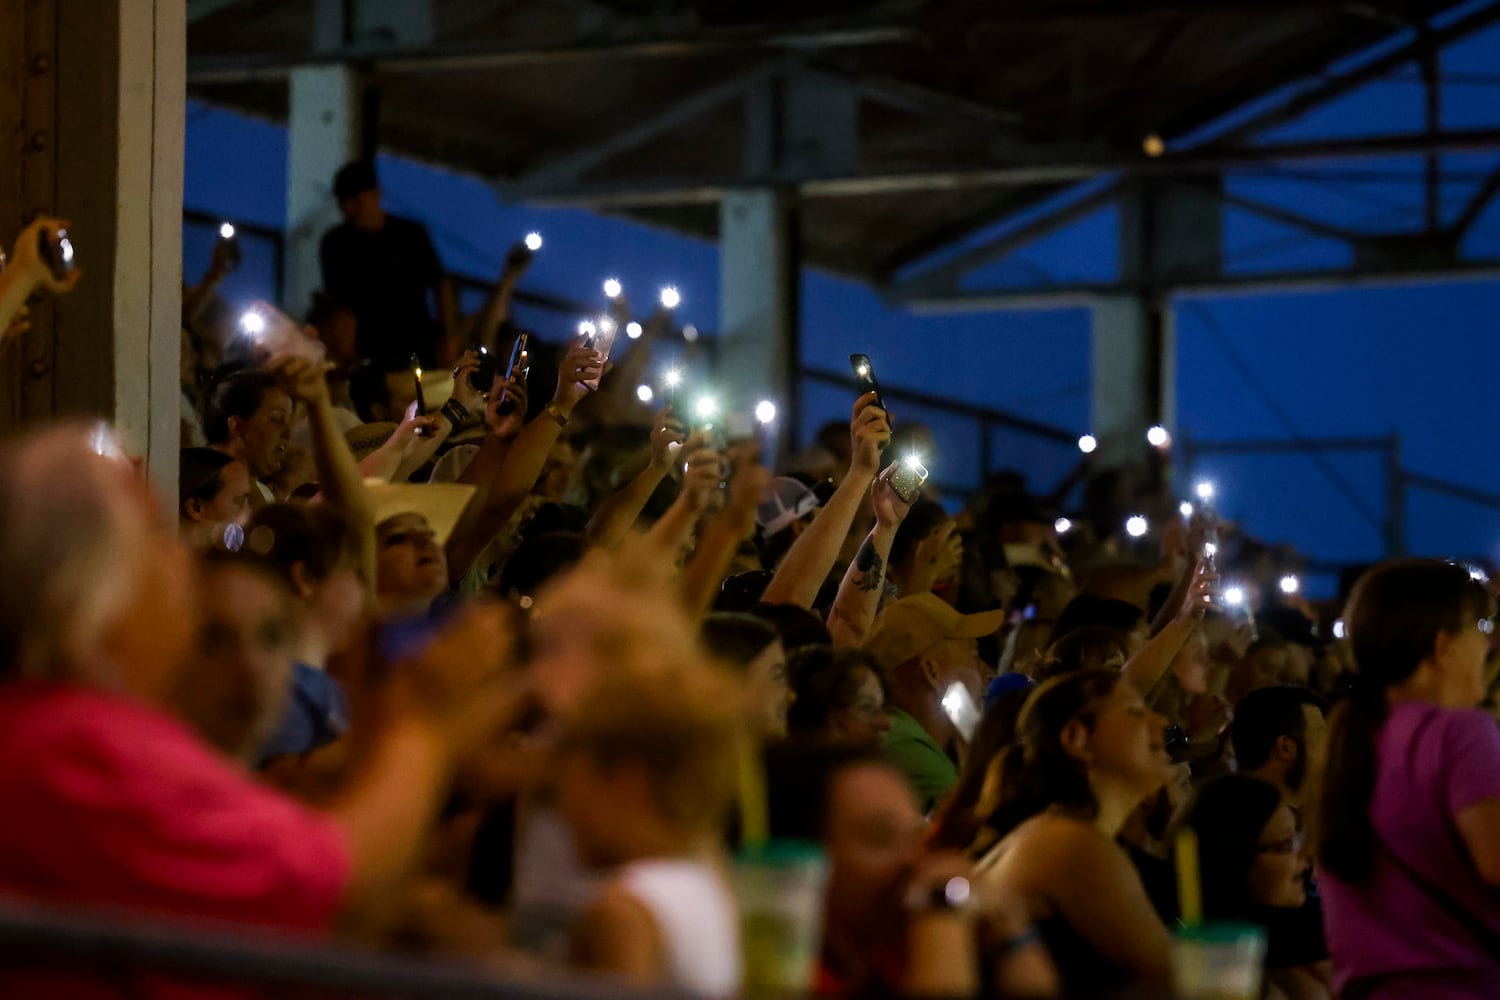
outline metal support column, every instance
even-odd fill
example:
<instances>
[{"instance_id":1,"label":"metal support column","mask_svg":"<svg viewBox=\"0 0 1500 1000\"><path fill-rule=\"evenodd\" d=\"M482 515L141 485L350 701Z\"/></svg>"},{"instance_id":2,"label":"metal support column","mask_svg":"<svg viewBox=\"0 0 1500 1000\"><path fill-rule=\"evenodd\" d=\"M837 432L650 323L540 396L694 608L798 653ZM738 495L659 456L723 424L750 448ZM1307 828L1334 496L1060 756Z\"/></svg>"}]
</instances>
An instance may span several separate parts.
<instances>
[{"instance_id":1,"label":"metal support column","mask_svg":"<svg viewBox=\"0 0 1500 1000\"><path fill-rule=\"evenodd\" d=\"M6 426L56 416L96 416L112 419L130 450L145 457L158 488L175 496L179 438L179 377L183 152L185 120L186 14L182 3L147 4L128 0L100 0L83 16L59 0L0 0L0 78L9 81L0 100L0 132L26 137L0 165L0 237L8 242L27 220L42 212L68 217L84 278L74 293L34 313L32 330L6 360L7 399L0 420Z\"/></svg>"}]
</instances>

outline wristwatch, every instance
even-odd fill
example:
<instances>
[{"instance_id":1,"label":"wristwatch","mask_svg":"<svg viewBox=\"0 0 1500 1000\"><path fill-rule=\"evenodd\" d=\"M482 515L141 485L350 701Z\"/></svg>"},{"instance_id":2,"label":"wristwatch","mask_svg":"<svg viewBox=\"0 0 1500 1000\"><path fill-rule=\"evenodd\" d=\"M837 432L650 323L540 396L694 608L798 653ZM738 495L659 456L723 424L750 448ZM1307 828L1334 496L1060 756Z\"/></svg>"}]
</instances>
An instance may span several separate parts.
<instances>
[{"instance_id":1,"label":"wristwatch","mask_svg":"<svg viewBox=\"0 0 1500 1000\"><path fill-rule=\"evenodd\" d=\"M548 403L544 409L546 413L554 419L560 427L566 427L571 417L564 413L553 403Z\"/></svg>"},{"instance_id":2,"label":"wristwatch","mask_svg":"<svg viewBox=\"0 0 1500 1000\"><path fill-rule=\"evenodd\" d=\"M469 419L469 411L455 399L450 398L443 406L440 412L450 423L455 432Z\"/></svg>"}]
</instances>

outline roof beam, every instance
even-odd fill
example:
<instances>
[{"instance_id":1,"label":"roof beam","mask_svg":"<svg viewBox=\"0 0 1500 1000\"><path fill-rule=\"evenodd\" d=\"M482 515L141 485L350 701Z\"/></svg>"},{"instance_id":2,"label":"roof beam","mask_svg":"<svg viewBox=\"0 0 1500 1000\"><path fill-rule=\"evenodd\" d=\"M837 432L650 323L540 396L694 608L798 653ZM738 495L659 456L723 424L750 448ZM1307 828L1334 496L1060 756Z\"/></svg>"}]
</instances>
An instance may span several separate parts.
<instances>
[{"instance_id":1,"label":"roof beam","mask_svg":"<svg viewBox=\"0 0 1500 1000\"><path fill-rule=\"evenodd\" d=\"M1484 182L1480 188L1472 197L1452 226L1450 230L1459 242L1464 239L1500 191L1500 168L1496 168Z\"/></svg>"},{"instance_id":2,"label":"roof beam","mask_svg":"<svg viewBox=\"0 0 1500 1000\"><path fill-rule=\"evenodd\" d=\"M607 59L647 59L688 57L719 53L745 54L756 51L808 52L829 49L867 47L920 41L920 35L905 25L880 25L816 28L775 32L733 30L657 36L607 36L545 44L446 44L417 47L398 47L376 44L356 44L330 51L202 57L188 60L188 84L235 84L285 79L297 67L355 63L379 70L402 73L435 73L482 68L530 67Z\"/></svg>"},{"instance_id":3,"label":"roof beam","mask_svg":"<svg viewBox=\"0 0 1500 1000\"><path fill-rule=\"evenodd\" d=\"M603 181L582 185L565 185L552 190L528 189L524 197L537 204L576 205L608 208L715 201L725 190L752 185L795 184L805 198L861 197L927 191L1079 182L1113 171L1129 177L1181 177L1266 167L1284 163L1332 161L1418 154L1433 150L1448 152L1500 150L1500 129L1449 130L1438 134L1412 133L1350 139L1284 143L1229 149L1193 150L1151 158L1131 152L1115 156L963 167L947 170L921 169L845 174L779 173L766 176L664 177Z\"/></svg>"},{"instance_id":4,"label":"roof beam","mask_svg":"<svg viewBox=\"0 0 1500 1000\"><path fill-rule=\"evenodd\" d=\"M1411 42L1338 75L1321 79L1291 95L1278 105L1260 112L1213 139L1210 144L1214 148L1221 148L1295 120L1314 109L1389 74L1409 62L1419 59L1424 47L1431 46L1438 49L1500 22L1500 0L1491 3L1425 35L1420 34Z\"/></svg>"},{"instance_id":5,"label":"roof beam","mask_svg":"<svg viewBox=\"0 0 1500 1000\"><path fill-rule=\"evenodd\" d=\"M1337 226L1308 217L1285 208L1240 195L1224 192L1220 198L1226 206L1235 207L1258 216L1317 235L1352 243L1360 240L1360 235Z\"/></svg>"},{"instance_id":6,"label":"roof beam","mask_svg":"<svg viewBox=\"0 0 1500 1000\"><path fill-rule=\"evenodd\" d=\"M1018 309L1050 309L1088 306L1100 297L1164 294L1194 298L1235 297L1268 293L1340 291L1350 288L1381 288L1463 281L1500 281L1500 259L1476 261L1461 261L1452 266L1357 268L1236 275L1174 281L1167 277L1154 286L1136 283L1072 284L1045 289L1022 289L976 292L917 298L890 298L894 304L921 313L985 312Z\"/></svg>"}]
</instances>

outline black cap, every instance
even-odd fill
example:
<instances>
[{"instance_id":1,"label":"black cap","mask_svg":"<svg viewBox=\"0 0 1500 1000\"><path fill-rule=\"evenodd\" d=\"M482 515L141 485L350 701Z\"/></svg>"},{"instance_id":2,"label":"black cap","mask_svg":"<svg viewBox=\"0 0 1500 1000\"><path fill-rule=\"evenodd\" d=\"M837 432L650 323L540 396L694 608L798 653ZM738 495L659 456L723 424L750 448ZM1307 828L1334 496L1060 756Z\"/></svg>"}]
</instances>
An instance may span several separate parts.
<instances>
[{"instance_id":1,"label":"black cap","mask_svg":"<svg viewBox=\"0 0 1500 1000\"><path fill-rule=\"evenodd\" d=\"M340 201L354 197L364 192L379 187L374 164L366 160L348 163L337 172L334 182L334 190L336 197Z\"/></svg>"}]
</instances>

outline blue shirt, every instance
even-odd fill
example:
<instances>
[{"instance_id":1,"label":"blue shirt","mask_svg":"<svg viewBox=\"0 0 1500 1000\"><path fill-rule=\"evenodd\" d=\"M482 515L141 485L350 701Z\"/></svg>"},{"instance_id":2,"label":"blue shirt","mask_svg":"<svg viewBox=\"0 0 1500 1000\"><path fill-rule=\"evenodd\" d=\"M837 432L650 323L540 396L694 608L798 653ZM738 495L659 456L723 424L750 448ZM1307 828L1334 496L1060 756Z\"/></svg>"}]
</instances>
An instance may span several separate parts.
<instances>
[{"instance_id":1,"label":"blue shirt","mask_svg":"<svg viewBox=\"0 0 1500 1000\"><path fill-rule=\"evenodd\" d=\"M296 663L291 696L277 731L262 748L260 758L261 763L278 756L307 754L332 742L349 730L350 710L346 695L341 685L324 671L302 663Z\"/></svg>"}]
</instances>

